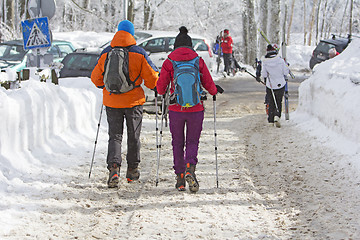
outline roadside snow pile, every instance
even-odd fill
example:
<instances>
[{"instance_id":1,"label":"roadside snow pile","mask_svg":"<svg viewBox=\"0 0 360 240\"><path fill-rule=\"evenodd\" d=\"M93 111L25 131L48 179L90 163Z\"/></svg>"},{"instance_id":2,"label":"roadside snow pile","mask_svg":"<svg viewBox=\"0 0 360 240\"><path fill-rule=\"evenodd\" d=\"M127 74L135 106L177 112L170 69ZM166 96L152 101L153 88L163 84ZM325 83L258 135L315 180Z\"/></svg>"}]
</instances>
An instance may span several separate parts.
<instances>
[{"instance_id":1,"label":"roadside snow pile","mask_svg":"<svg viewBox=\"0 0 360 240\"><path fill-rule=\"evenodd\" d=\"M72 166L68 159L64 159L60 162L55 162L55 156L57 152L63 153L65 149L73 148L75 152L79 150L78 142L87 137L92 138L96 127L95 110L100 108L101 102L101 92L94 88L88 78L81 79L79 78L77 82L85 81L89 82L87 88L84 83L76 89L76 86L66 87L67 82L62 86L31 80L22 82L22 88L15 90L6 90L0 87L0 120L1 124L0 145L0 192L8 190L10 186L16 184L13 182L25 182L29 181L31 177L44 171L51 175L51 169L58 164ZM75 85L74 79L67 84L70 85ZM39 161L40 158L45 161Z\"/></svg>"},{"instance_id":2,"label":"roadside snow pile","mask_svg":"<svg viewBox=\"0 0 360 240\"><path fill-rule=\"evenodd\" d=\"M360 39L355 39L341 54L316 66L311 77L301 84L299 90L299 104L295 114L297 122L308 121L304 118L304 113L316 119L329 129L340 135L338 138L343 138L355 144L351 151L359 152L360 148L356 144L360 142L360 129L359 125L360 115L360 111L358 111L360 100L360 68ZM340 149L349 148L349 146L336 146Z\"/></svg>"}]
</instances>

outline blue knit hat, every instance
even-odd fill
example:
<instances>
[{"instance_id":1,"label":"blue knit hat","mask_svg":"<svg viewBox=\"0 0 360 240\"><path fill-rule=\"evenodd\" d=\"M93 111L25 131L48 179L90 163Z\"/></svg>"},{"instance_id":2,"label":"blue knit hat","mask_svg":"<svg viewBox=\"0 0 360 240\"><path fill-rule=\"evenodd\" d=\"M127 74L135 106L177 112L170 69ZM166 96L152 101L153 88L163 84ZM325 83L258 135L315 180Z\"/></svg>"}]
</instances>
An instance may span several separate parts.
<instances>
[{"instance_id":1,"label":"blue knit hat","mask_svg":"<svg viewBox=\"0 0 360 240\"><path fill-rule=\"evenodd\" d=\"M131 24L131 22L127 20L125 20L121 21L118 25L118 31L125 31L131 34L132 35L134 35L134 26L132 22Z\"/></svg>"}]
</instances>

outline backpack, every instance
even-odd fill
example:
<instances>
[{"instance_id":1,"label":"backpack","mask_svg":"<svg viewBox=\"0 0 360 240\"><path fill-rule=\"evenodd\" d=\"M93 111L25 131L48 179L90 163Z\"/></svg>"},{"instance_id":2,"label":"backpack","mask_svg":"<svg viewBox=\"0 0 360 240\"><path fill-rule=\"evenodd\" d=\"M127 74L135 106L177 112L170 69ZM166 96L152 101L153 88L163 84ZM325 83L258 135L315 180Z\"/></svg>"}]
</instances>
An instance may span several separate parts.
<instances>
[{"instance_id":1,"label":"backpack","mask_svg":"<svg viewBox=\"0 0 360 240\"><path fill-rule=\"evenodd\" d=\"M172 62L174 71L174 89L173 87L174 92L170 98L171 103L175 102L176 103L183 107L192 107L199 103L205 93L202 89L200 79L199 62L199 58L198 56L192 60L188 61L176 61L169 59Z\"/></svg>"},{"instance_id":2,"label":"backpack","mask_svg":"<svg viewBox=\"0 0 360 240\"><path fill-rule=\"evenodd\" d=\"M104 75L103 79L106 90L111 93L118 94L125 93L141 85L135 86L135 83L140 76L140 75L133 81L130 80L129 73L129 48L125 47L115 47L110 50L107 56L105 63L104 70Z\"/></svg>"}]
</instances>

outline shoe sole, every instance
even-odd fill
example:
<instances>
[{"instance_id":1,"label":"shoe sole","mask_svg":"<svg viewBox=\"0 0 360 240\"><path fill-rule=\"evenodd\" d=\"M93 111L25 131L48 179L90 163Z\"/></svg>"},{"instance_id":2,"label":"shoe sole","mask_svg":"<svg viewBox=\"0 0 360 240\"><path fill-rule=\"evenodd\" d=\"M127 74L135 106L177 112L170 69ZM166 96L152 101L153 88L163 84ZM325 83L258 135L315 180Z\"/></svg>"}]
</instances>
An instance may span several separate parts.
<instances>
[{"instance_id":1,"label":"shoe sole","mask_svg":"<svg viewBox=\"0 0 360 240\"><path fill-rule=\"evenodd\" d=\"M181 186L176 188L178 191L185 191L186 190L184 186Z\"/></svg>"},{"instance_id":2,"label":"shoe sole","mask_svg":"<svg viewBox=\"0 0 360 240\"><path fill-rule=\"evenodd\" d=\"M197 192L199 189L199 185L193 175L190 174L186 174L185 179L187 182L189 186L189 190L192 192Z\"/></svg>"},{"instance_id":3,"label":"shoe sole","mask_svg":"<svg viewBox=\"0 0 360 240\"><path fill-rule=\"evenodd\" d=\"M113 178L115 179L111 179L111 180L108 184L108 188L114 188L118 187L119 179L120 178Z\"/></svg>"}]
</instances>

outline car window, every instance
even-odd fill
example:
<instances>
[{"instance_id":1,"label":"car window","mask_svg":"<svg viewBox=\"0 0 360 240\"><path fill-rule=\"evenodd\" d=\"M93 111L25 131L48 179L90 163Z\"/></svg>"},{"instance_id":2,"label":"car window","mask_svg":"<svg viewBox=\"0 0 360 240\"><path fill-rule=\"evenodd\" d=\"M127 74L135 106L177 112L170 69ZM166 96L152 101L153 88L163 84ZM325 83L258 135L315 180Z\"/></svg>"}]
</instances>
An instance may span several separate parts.
<instances>
[{"instance_id":1,"label":"car window","mask_svg":"<svg viewBox=\"0 0 360 240\"><path fill-rule=\"evenodd\" d=\"M72 52L73 52L73 50L69 45L65 44L60 44L58 45L57 45L61 53L62 57L63 57L68 54Z\"/></svg>"},{"instance_id":2,"label":"car window","mask_svg":"<svg viewBox=\"0 0 360 240\"><path fill-rule=\"evenodd\" d=\"M205 40L199 39L192 39L192 43L194 50L199 51L208 51L208 47L204 41Z\"/></svg>"},{"instance_id":3,"label":"car window","mask_svg":"<svg viewBox=\"0 0 360 240\"><path fill-rule=\"evenodd\" d=\"M335 46L335 45L328 43L324 42L320 42L316 48L316 52L317 51L328 54L329 49L334 48Z\"/></svg>"},{"instance_id":4,"label":"car window","mask_svg":"<svg viewBox=\"0 0 360 240\"><path fill-rule=\"evenodd\" d=\"M165 51L165 39L163 38L155 38L157 39L152 39L144 42L139 45L139 46L152 53L163 52Z\"/></svg>"},{"instance_id":5,"label":"car window","mask_svg":"<svg viewBox=\"0 0 360 240\"><path fill-rule=\"evenodd\" d=\"M64 64L68 69L75 70L92 70L95 66L97 62L98 56L94 55L76 54L70 54L72 55L68 55L64 60Z\"/></svg>"},{"instance_id":6,"label":"car window","mask_svg":"<svg viewBox=\"0 0 360 240\"><path fill-rule=\"evenodd\" d=\"M48 53L49 53L55 57L53 58L58 58L60 57L60 53L58 47L56 46L52 46L48 49Z\"/></svg>"},{"instance_id":7,"label":"car window","mask_svg":"<svg viewBox=\"0 0 360 240\"><path fill-rule=\"evenodd\" d=\"M173 38L169 38L169 50L172 51L174 50L175 37L171 37Z\"/></svg>"},{"instance_id":8,"label":"car window","mask_svg":"<svg viewBox=\"0 0 360 240\"><path fill-rule=\"evenodd\" d=\"M26 53L22 46L18 45L8 45L2 44L4 45L0 45L0 59L4 60L15 61L21 61Z\"/></svg>"}]
</instances>

